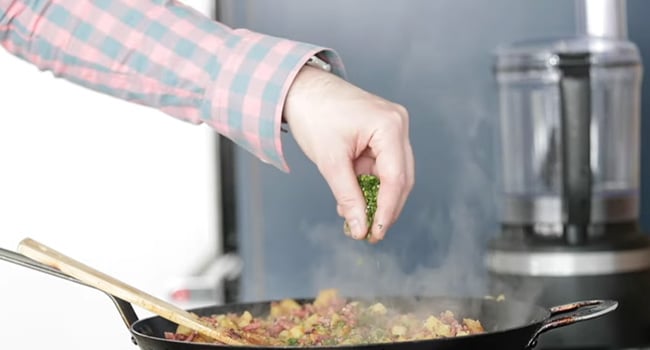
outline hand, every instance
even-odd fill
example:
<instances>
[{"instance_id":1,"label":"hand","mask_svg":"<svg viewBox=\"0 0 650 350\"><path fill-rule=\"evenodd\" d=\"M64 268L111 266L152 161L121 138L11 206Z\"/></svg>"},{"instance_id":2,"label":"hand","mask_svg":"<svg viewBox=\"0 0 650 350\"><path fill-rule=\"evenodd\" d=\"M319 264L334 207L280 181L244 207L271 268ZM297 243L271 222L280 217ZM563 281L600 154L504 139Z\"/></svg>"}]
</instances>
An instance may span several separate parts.
<instances>
[{"instance_id":1,"label":"hand","mask_svg":"<svg viewBox=\"0 0 650 350\"><path fill-rule=\"evenodd\" d=\"M357 174L372 174L379 177L381 183L370 241L375 242L383 239L388 229L397 219L414 184L414 160L409 139L408 113L405 108L367 92L330 73L306 65L299 73L289 90L284 109L284 116L296 141L308 158L313 161L330 187L337 202L337 212L348 223L353 239L364 239L368 231L365 212L365 201L357 181Z\"/></svg>"}]
</instances>

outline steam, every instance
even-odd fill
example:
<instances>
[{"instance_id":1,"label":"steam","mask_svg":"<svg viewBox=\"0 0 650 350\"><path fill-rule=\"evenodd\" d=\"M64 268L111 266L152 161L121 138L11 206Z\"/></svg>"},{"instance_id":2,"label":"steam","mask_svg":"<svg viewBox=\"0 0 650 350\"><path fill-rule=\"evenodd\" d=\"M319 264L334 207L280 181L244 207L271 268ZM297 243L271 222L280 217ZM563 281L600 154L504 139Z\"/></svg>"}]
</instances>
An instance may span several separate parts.
<instances>
[{"instance_id":1,"label":"steam","mask_svg":"<svg viewBox=\"0 0 650 350\"><path fill-rule=\"evenodd\" d=\"M471 234L475 231L464 218L463 207L449 213L457 226L453 231L459 234L452 234L446 261L440 266L435 268L427 267L419 267L408 273L402 270L396 256L388 252L380 251L364 242L354 243L331 239L340 233L340 228L329 225L323 225L314 229L312 237L322 246L327 247L328 263L321 265L314 275L313 285L317 290L334 287L339 289L344 295L374 296L389 295L483 295L486 290L483 266L474 262L476 255L481 251L478 240ZM430 225L435 228L435 218Z\"/></svg>"},{"instance_id":2,"label":"steam","mask_svg":"<svg viewBox=\"0 0 650 350\"><path fill-rule=\"evenodd\" d=\"M309 234L314 243L324 249L329 260L315 272L313 283L316 290L332 287L340 289L344 294L370 296L379 295L484 295L488 292L483 257L487 237L486 230L496 230L484 225L484 220L476 220L477 216L483 218L494 210L494 196L486 195L486 189L493 188L493 168L488 169L478 160L477 145L470 143L458 146L454 151L455 165L454 173L460 176L449 202L435 208L418 208L416 224L425 227L427 233L435 237L447 233L437 231L441 227L451 229L442 264L436 267L419 266L407 273L400 268L399 259L395 252L387 252L364 242L354 242L338 239L342 233L340 223L315 226ZM471 140L477 138L484 123L480 114L470 113L477 117L468 124L465 118L447 118L445 127L455 140L466 140L469 132ZM404 232L392 232L387 239L419 239ZM452 101L457 107L467 103L459 101ZM436 252L432 249L432 254L441 254L440 249Z\"/></svg>"},{"instance_id":3,"label":"steam","mask_svg":"<svg viewBox=\"0 0 650 350\"><path fill-rule=\"evenodd\" d=\"M345 295L362 296L366 297L392 295L411 296L467 296L478 297L498 293L515 299L532 302L538 297L539 286L519 282L514 283L489 280L484 259L488 241L498 234L498 225L489 226L484 223L496 220L498 214L497 207L500 198L494 191L497 179L494 169L497 165L487 155L491 145L485 145L485 132L496 119L479 104L446 96L442 106L437 106L443 110L453 110L467 118L446 118L442 127L450 140L464 140L451 145L454 162L445 166L453 166L454 188L450 197L445 199L442 206L419 208L413 225L422 226L431 237L448 236L450 241L441 243L445 248L432 249L432 254L442 254L441 263L436 266L421 265L406 272L399 263L412 252L390 252L364 242L352 242L348 239L342 239L342 223L332 223L313 226L307 232L312 242L324 250L327 261L317 268L313 276L312 289L337 288ZM390 231L388 239L422 239L405 232ZM439 232L441 228L450 229L450 234Z\"/></svg>"}]
</instances>

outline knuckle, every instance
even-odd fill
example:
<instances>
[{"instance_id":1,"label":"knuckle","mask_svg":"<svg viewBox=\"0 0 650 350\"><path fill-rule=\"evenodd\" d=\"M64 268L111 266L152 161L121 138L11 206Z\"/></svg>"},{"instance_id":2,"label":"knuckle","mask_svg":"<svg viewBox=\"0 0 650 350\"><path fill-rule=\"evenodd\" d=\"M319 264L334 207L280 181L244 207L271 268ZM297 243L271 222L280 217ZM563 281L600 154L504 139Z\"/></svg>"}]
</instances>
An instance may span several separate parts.
<instances>
[{"instance_id":1,"label":"knuckle","mask_svg":"<svg viewBox=\"0 0 650 350\"><path fill-rule=\"evenodd\" d=\"M399 118L405 121L408 120L409 115L408 112L408 111L405 106L401 105L402 104L393 103L393 106L397 114L398 118Z\"/></svg>"},{"instance_id":2,"label":"knuckle","mask_svg":"<svg viewBox=\"0 0 650 350\"><path fill-rule=\"evenodd\" d=\"M345 217L358 215L359 207L363 203L359 202L359 199L355 195L346 191L338 190L340 191L333 191L337 207L337 210L340 216Z\"/></svg>"},{"instance_id":3,"label":"knuckle","mask_svg":"<svg viewBox=\"0 0 650 350\"><path fill-rule=\"evenodd\" d=\"M341 205L337 203L336 209L337 213L340 217L344 217L344 209Z\"/></svg>"},{"instance_id":4,"label":"knuckle","mask_svg":"<svg viewBox=\"0 0 650 350\"><path fill-rule=\"evenodd\" d=\"M386 183L394 192L393 196L401 197L405 193L409 193L413 187L413 183L409 176L403 171L396 170L395 168L395 172L390 172L384 175L383 178L382 183Z\"/></svg>"},{"instance_id":5,"label":"knuckle","mask_svg":"<svg viewBox=\"0 0 650 350\"><path fill-rule=\"evenodd\" d=\"M409 176L407 179L406 185L407 193L411 192L414 187L415 183L415 180L413 176Z\"/></svg>"},{"instance_id":6,"label":"knuckle","mask_svg":"<svg viewBox=\"0 0 650 350\"><path fill-rule=\"evenodd\" d=\"M390 113L389 115L383 118L382 118L380 126L385 130L391 133L395 133L395 134L399 135L404 127L403 123L397 118L394 118Z\"/></svg>"},{"instance_id":7,"label":"knuckle","mask_svg":"<svg viewBox=\"0 0 650 350\"><path fill-rule=\"evenodd\" d=\"M354 207L356 203L355 198L346 194L339 194L336 199L338 206L341 208L341 212L345 212Z\"/></svg>"},{"instance_id":8,"label":"knuckle","mask_svg":"<svg viewBox=\"0 0 650 350\"><path fill-rule=\"evenodd\" d=\"M408 129L408 113L405 107L399 104L391 103L386 109L385 118L383 118L384 125L387 129L395 131L399 133L404 130Z\"/></svg>"},{"instance_id":9,"label":"knuckle","mask_svg":"<svg viewBox=\"0 0 650 350\"><path fill-rule=\"evenodd\" d=\"M409 178L404 171L399 171L395 173L391 176L393 184L399 188L405 189L409 187Z\"/></svg>"}]
</instances>

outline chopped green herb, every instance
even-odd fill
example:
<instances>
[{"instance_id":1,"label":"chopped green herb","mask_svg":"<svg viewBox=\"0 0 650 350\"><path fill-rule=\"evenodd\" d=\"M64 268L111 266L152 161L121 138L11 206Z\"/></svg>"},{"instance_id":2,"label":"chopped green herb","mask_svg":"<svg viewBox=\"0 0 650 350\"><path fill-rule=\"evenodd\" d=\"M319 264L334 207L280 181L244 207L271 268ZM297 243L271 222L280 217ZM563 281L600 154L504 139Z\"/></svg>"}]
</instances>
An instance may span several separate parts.
<instances>
[{"instance_id":1,"label":"chopped green herb","mask_svg":"<svg viewBox=\"0 0 650 350\"><path fill-rule=\"evenodd\" d=\"M287 340L287 344L291 346L298 345L298 339L294 338L290 338Z\"/></svg>"},{"instance_id":2,"label":"chopped green herb","mask_svg":"<svg viewBox=\"0 0 650 350\"><path fill-rule=\"evenodd\" d=\"M358 181L362 191L364 198L366 202L366 215L368 227L368 232L366 238L370 238L370 234L372 225L374 220L374 216L377 209L377 200L380 183L379 178L373 175L362 174L358 176Z\"/></svg>"}]
</instances>

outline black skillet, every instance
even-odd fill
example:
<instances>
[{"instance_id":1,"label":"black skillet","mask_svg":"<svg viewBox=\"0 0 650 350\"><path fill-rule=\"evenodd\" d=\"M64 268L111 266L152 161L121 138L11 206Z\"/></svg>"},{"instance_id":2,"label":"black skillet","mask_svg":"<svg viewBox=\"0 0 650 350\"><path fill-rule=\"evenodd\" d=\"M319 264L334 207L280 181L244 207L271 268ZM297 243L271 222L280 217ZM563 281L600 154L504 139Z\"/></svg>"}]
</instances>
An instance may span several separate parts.
<instances>
[{"instance_id":1,"label":"black skillet","mask_svg":"<svg viewBox=\"0 0 650 350\"><path fill-rule=\"evenodd\" d=\"M605 300L582 301L546 309L538 306L516 301L498 301L487 299L428 297L417 298L411 297L381 298L386 305L399 307L405 311L416 308L420 310L425 309L432 315L445 310L450 310L460 317L467 317L480 320L487 332L483 334L450 338L394 343L357 345L353 346L327 346L313 348L325 350L332 349L405 350L436 350L485 349L518 350L534 348L538 337L546 331L602 316L615 310L619 304L615 301ZM132 336L133 342L143 350L210 350L238 348L260 350L264 347L192 343L164 339L164 332L174 332L177 325L159 316L139 320L131 304L109 294ZM269 311L270 302L258 302L256 303L234 304L207 307L189 310L199 315L221 314L230 312L239 313L248 310L254 315L263 315ZM84 285L87 285L55 269L17 253L0 248L0 259Z\"/></svg>"}]
</instances>

